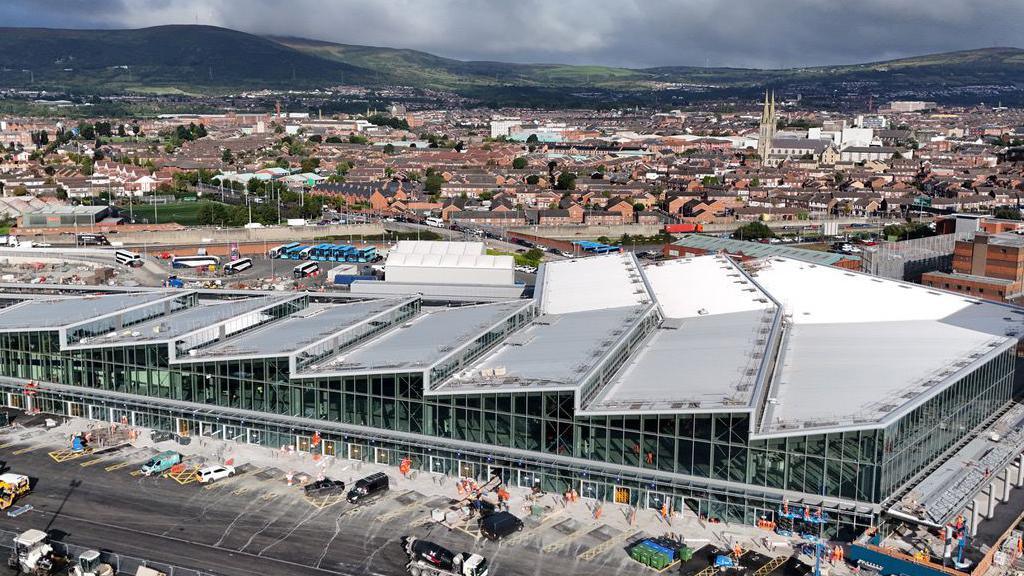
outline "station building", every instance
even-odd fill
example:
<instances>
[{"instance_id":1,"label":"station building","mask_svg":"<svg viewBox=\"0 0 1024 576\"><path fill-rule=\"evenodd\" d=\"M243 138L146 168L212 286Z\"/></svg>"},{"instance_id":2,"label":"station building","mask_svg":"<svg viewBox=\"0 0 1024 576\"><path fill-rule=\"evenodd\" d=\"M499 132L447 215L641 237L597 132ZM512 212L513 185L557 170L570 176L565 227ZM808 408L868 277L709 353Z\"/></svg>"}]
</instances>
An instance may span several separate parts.
<instances>
[{"instance_id":1,"label":"station building","mask_svg":"<svg viewBox=\"0 0 1024 576\"><path fill-rule=\"evenodd\" d=\"M826 511L832 533L871 525L915 490L929 489L922 479L1010 408L1023 312L1009 306L793 259L773 257L742 263L715 254L644 265L625 253L548 263L538 276L534 297L479 304L429 301L419 295L361 298L299 293L166 290L139 290L96 295L61 286L7 287L0 297L0 385L6 405L166 430L394 465L407 458L421 472L480 478L499 473L509 484L558 492L575 488L583 497L653 508L690 509L706 518L747 523L774 518L783 505ZM1008 463L1021 454L1022 437L1007 452Z\"/></svg>"}]
</instances>

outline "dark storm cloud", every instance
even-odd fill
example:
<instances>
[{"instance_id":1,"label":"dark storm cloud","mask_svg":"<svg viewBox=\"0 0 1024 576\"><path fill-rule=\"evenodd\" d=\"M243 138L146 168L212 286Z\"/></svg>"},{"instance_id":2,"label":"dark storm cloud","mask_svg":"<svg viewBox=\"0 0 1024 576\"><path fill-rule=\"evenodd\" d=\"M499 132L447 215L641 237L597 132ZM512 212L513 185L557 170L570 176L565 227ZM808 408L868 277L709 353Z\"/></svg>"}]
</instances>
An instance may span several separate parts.
<instances>
[{"instance_id":1,"label":"dark storm cloud","mask_svg":"<svg viewBox=\"0 0 1024 576\"><path fill-rule=\"evenodd\" d=\"M21 26L130 28L173 23L199 23L217 25L257 33L300 36L346 43L411 48L457 58L529 62L587 63L632 66L699 65L753 67L788 67L859 62L979 47L1024 45L1024 1L1015 0L598 0L3 0L0 4L0 26Z\"/></svg>"}]
</instances>

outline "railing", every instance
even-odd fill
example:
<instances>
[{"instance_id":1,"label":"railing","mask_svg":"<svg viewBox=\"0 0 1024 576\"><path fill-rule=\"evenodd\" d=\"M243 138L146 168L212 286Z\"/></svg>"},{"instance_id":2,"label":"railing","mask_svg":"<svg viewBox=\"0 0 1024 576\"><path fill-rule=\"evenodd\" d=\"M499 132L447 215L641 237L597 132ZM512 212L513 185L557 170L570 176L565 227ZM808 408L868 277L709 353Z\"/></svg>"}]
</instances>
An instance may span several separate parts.
<instances>
[{"instance_id":1,"label":"railing","mask_svg":"<svg viewBox=\"0 0 1024 576\"><path fill-rule=\"evenodd\" d=\"M144 566L171 576L216 576L214 572L201 571L165 563L145 560L134 557L101 550L100 555L101 561L111 566L116 574L135 575L139 567ZM49 542L56 555L68 558L68 563L74 563L83 552L93 549L59 541ZM0 548L7 550L13 549L13 540L19 533L6 530L0 530Z\"/></svg>"}]
</instances>

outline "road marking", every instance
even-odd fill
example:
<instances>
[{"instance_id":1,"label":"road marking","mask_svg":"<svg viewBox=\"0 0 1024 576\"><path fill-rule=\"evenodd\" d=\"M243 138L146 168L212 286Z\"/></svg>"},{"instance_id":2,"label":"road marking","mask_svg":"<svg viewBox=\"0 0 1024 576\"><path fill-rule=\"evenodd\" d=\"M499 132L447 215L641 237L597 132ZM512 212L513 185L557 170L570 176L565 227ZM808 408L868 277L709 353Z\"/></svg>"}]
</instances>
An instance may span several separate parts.
<instances>
[{"instance_id":1,"label":"road marking","mask_svg":"<svg viewBox=\"0 0 1024 576\"><path fill-rule=\"evenodd\" d=\"M140 470L135 470L129 473L133 477L139 477L143 475L144 473Z\"/></svg>"},{"instance_id":2,"label":"road marking","mask_svg":"<svg viewBox=\"0 0 1024 576\"><path fill-rule=\"evenodd\" d=\"M581 552L577 557L578 560L582 560L589 561L606 552L619 543L627 540L642 532L637 529L628 529L596 545Z\"/></svg>"},{"instance_id":3,"label":"road marking","mask_svg":"<svg viewBox=\"0 0 1024 576\"><path fill-rule=\"evenodd\" d=\"M95 459L88 460L80 464L81 467L87 467L95 465L108 460L107 458L93 458Z\"/></svg>"},{"instance_id":4,"label":"road marking","mask_svg":"<svg viewBox=\"0 0 1024 576\"><path fill-rule=\"evenodd\" d=\"M11 442L8 442L10 443L7 443L0 445L0 449L4 449L9 447L13 445L15 443Z\"/></svg>"},{"instance_id":5,"label":"road marking","mask_svg":"<svg viewBox=\"0 0 1024 576\"><path fill-rule=\"evenodd\" d=\"M232 492L233 495L238 496L242 495L248 492L250 488L246 487L242 487L237 489Z\"/></svg>"},{"instance_id":6,"label":"road marking","mask_svg":"<svg viewBox=\"0 0 1024 576\"><path fill-rule=\"evenodd\" d=\"M121 469L130 465L131 465L131 462L120 462L122 463L115 464L104 468L105 471L110 472Z\"/></svg>"},{"instance_id":7,"label":"road marking","mask_svg":"<svg viewBox=\"0 0 1024 576\"><path fill-rule=\"evenodd\" d=\"M36 446L32 446L25 448L20 449L12 452L12 454L19 455L23 454L42 448L41 444Z\"/></svg>"}]
</instances>

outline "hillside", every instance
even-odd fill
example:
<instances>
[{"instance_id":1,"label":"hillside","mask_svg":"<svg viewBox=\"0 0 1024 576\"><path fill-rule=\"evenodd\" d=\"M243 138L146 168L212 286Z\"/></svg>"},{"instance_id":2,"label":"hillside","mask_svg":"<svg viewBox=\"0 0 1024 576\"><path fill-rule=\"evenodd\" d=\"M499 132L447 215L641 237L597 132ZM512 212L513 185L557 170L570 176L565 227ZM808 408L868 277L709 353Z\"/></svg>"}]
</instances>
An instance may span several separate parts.
<instances>
[{"instance_id":1,"label":"hillside","mask_svg":"<svg viewBox=\"0 0 1024 576\"><path fill-rule=\"evenodd\" d=\"M261 37L217 27L189 26L165 26L133 30L63 30L16 28L0 28L0 85L28 86L33 79L37 85L112 92L139 87L192 89L196 87L227 89L294 86L321 86L332 83L367 81L372 76L369 72L341 62L333 62L299 52Z\"/></svg>"},{"instance_id":2,"label":"hillside","mask_svg":"<svg viewBox=\"0 0 1024 576\"><path fill-rule=\"evenodd\" d=\"M853 94L883 98L917 98L962 103L1000 100L1006 103L1024 103L1024 50L1013 48L989 48L854 65L771 70L682 66L635 69L609 67L454 60L415 50L351 45L288 37L262 37L217 27L182 25L129 30L63 30L0 28L0 87L60 89L94 93L145 92L227 93L251 88L308 88L344 84L375 86L387 84L450 90L491 105L589 105L597 103L675 105L679 102L737 97L747 100L765 86L800 93L810 102L828 106L838 95Z\"/></svg>"}]
</instances>

